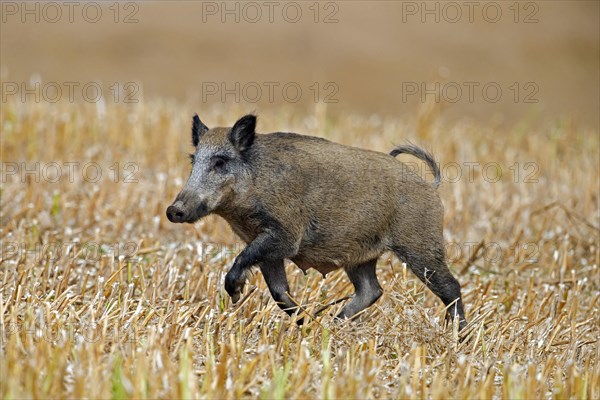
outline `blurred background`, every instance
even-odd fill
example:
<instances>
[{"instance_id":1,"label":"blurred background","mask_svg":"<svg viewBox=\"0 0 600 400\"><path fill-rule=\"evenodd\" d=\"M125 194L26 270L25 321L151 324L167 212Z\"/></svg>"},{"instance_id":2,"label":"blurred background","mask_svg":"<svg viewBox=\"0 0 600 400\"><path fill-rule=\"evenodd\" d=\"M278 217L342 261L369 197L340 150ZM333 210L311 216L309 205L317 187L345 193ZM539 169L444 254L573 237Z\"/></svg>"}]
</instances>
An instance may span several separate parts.
<instances>
[{"instance_id":1,"label":"blurred background","mask_svg":"<svg viewBox=\"0 0 600 400\"><path fill-rule=\"evenodd\" d=\"M599 123L599 1L497 2L403 2L381 1L315 2L207 2L196 1L110 2L97 3L73 2L38 3L2 2L0 78L2 82L2 102L24 98L26 102L51 100L96 101L99 87L104 101L122 103L160 98L188 104L201 115L204 109L232 105L247 111L274 112L284 103L304 112L313 110L314 104L325 105L330 114L392 115L408 119L427 111L448 120L467 119L500 125L552 123L565 118L597 131Z\"/></svg>"}]
</instances>

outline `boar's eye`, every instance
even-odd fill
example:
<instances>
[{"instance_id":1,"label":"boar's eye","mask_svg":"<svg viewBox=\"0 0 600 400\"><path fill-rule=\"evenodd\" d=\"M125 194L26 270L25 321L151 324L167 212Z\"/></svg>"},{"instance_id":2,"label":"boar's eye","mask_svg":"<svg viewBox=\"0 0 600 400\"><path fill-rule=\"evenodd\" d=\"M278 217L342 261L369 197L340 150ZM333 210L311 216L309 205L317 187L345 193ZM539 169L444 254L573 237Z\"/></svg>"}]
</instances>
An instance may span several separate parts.
<instances>
[{"instance_id":1,"label":"boar's eye","mask_svg":"<svg viewBox=\"0 0 600 400\"><path fill-rule=\"evenodd\" d=\"M194 154L190 154L188 155L190 160L191 164L193 164L195 160L195 156Z\"/></svg>"},{"instance_id":2,"label":"boar's eye","mask_svg":"<svg viewBox=\"0 0 600 400\"><path fill-rule=\"evenodd\" d=\"M223 172L225 169L226 164L228 160L228 158L224 156L214 156L211 160L211 168L217 172Z\"/></svg>"}]
</instances>

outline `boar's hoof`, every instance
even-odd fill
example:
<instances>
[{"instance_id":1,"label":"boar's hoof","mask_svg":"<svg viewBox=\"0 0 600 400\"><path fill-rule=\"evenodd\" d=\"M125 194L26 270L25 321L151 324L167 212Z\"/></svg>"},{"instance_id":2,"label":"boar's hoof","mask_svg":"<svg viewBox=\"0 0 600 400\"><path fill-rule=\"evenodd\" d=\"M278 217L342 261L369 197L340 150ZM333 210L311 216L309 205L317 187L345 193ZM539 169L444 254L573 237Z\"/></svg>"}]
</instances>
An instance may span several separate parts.
<instances>
[{"instance_id":1,"label":"boar's hoof","mask_svg":"<svg viewBox=\"0 0 600 400\"><path fill-rule=\"evenodd\" d=\"M240 298L240 292L238 292L236 293L230 294L233 305L234 304L238 302Z\"/></svg>"},{"instance_id":2,"label":"boar's hoof","mask_svg":"<svg viewBox=\"0 0 600 400\"><path fill-rule=\"evenodd\" d=\"M458 318L458 331L461 332L465 329L467 325L467 321L463 318L458 317L458 316L454 317L449 313L446 314L445 322L446 326L453 327L454 321L455 318Z\"/></svg>"},{"instance_id":3,"label":"boar's hoof","mask_svg":"<svg viewBox=\"0 0 600 400\"><path fill-rule=\"evenodd\" d=\"M237 303L239 299L244 286L244 281L228 273L225 278L225 288L227 292L231 298L233 303Z\"/></svg>"}]
</instances>

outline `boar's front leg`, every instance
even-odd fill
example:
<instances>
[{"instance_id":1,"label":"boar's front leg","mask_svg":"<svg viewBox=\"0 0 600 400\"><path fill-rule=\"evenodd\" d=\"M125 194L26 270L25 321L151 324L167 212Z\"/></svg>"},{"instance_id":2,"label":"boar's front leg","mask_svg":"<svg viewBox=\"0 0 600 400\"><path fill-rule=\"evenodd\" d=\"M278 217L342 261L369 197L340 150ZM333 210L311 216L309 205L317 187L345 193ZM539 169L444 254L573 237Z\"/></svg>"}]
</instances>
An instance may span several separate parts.
<instances>
[{"instance_id":1,"label":"boar's front leg","mask_svg":"<svg viewBox=\"0 0 600 400\"><path fill-rule=\"evenodd\" d=\"M291 316L300 310L299 309L289 296L289 287L285 269L284 260L260 262L260 267L262 274L274 300L281 309ZM303 322L302 318L297 321L300 326Z\"/></svg>"},{"instance_id":2,"label":"boar's front leg","mask_svg":"<svg viewBox=\"0 0 600 400\"><path fill-rule=\"evenodd\" d=\"M383 291L378 281L376 273L376 267L377 259L374 259L360 265L346 268L344 269L355 288L355 294L351 302L345 306L337 317L341 319L347 318L351 318L361 311L370 306L381 297Z\"/></svg>"},{"instance_id":3,"label":"boar's front leg","mask_svg":"<svg viewBox=\"0 0 600 400\"><path fill-rule=\"evenodd\" d=\"M232 267L225 277L225 288L235 304L238 301L246 281L247 273L253 265L259 264L263 262L276 262L293 256L296 250L292 241L285 239L285 233L278 230L269 230L269 232L260 234L237 256Z\"/></svg>"}]
</instances>

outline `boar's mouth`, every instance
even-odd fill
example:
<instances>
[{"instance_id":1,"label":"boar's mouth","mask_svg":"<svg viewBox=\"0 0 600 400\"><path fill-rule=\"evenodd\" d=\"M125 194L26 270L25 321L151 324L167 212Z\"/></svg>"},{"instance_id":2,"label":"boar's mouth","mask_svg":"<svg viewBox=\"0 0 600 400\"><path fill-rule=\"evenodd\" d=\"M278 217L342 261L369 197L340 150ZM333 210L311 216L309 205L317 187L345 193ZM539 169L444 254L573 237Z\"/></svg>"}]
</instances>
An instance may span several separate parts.
<instances>
[{"instance_id":1,"label":"boar's mouth","mask_svg":"<svg viewBox=\"0 0 600 400\"><path fill-rule=\"evenodd\" d=\"M206 202L202 202L196 209L194 215L190 218L194 220L189 223L195 222L211 213L208 209Z\"/></svg>"}]
</instances>

